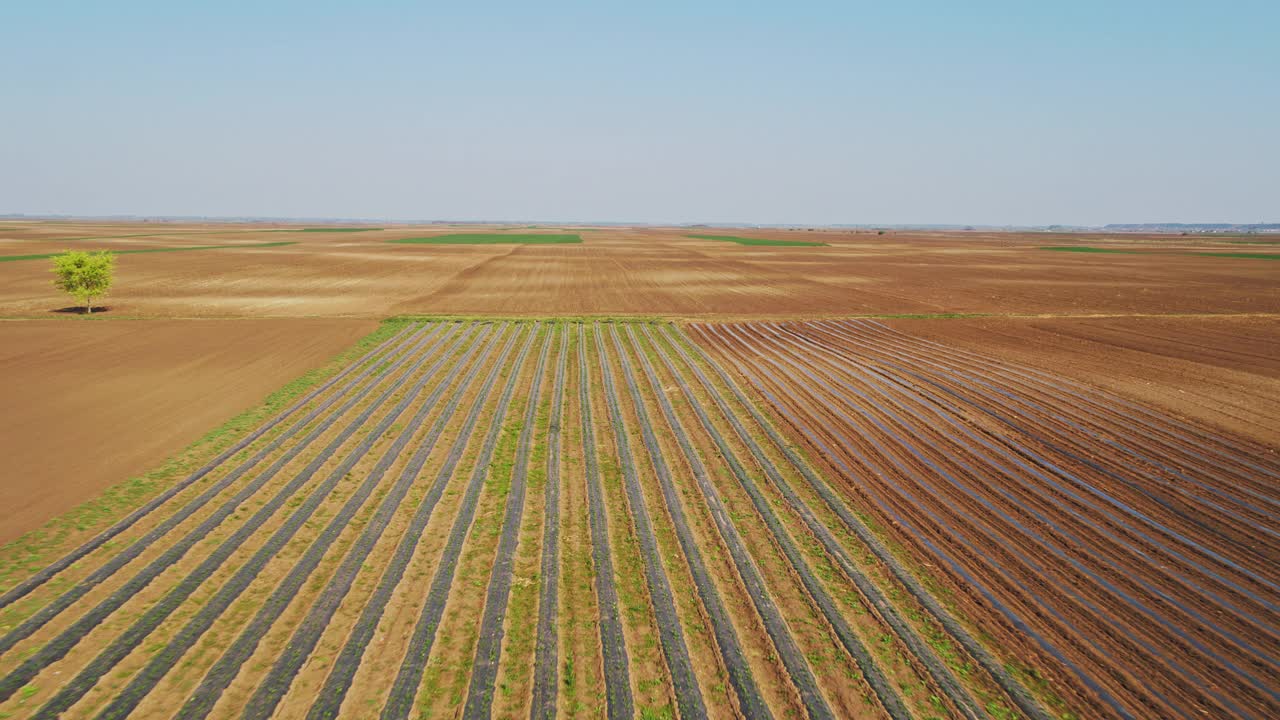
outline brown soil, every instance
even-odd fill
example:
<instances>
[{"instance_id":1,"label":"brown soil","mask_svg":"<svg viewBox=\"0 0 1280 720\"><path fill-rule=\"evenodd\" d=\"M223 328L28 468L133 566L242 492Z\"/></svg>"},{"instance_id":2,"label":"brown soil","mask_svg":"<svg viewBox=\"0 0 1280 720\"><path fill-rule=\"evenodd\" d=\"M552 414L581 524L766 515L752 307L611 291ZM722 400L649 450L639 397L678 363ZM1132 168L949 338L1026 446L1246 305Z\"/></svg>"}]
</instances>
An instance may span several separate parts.
<instances>
[{"instance_id":1,"label":"brown soil","mask_svg":"<svg viewBox=\"0 0 1280 720\"><path fill-rule=\"evenodd\" d=\"M578 390L580 369L577 350L578 335L571 326L563 330L569 334L568 363L565 376L564 411L561 423L563 445L561 455L561 577L558 596L560 662L558 666L561 685L558 694L558 712L567 717L597 717L607 702L603 673L599 625L599 605L595 593L591 534L588 515L588 496L582 428L582 407Z\"/></svg>"},{"instance_id":2,"label":"brown soil","mask_svg":"<svg viewBox=\"0 0 1280 720\"><path fill-rule=\"evenodd\" d=\"M1275 570L1266 549L1276 531L1274 486L1258 473L1280 471L1266 448L1131 409L1109 395L1061 385L1061 379L1029 381L1022 368L932 345L866 323L696 326L696 335L750 369L748 377L772 394L800 440L845 479L844 493L944 575L967 616L1021 662L1032 658L1073 706L1091 705L1090 716L1112 715L1117 706L1142 715L1178 707L1263 717L1274 715L1276 632L1267 607L1277 599ZM1056 656L1037 643L1033 632L1047 640ZM1024 629L1010 627L1009 617L1021 618Z\"/></svg>"},{"instance_id":3,"label":"brown soil","mask_svg":"<svg viewBox=\"0 0 1280 720\"><path fill-rule=\"evenodd\" d=\"M303 233L289 226L0 221L0 255L55 252L69 247L141 249L284 242L294 245L124 255L107 314L86 321L58 311L71 303L50 287L47 260L0 262L0 317L40 318L0 322L0 406L21 409L0 421L6 481L0 489L0 543L128 477L148 470L224 420L355 341L386 315L659 315L689 320L698 341L755 374L782 426L828 479L961 624L1058 714L1163 716L1177 712L1264 717L1278 713L1280 572L1274 563L1280 466L1280 286L1270 261L1196 256L1187 252L1273 252L1275 247L1235 245L1226 239L995 233L829 232L608 228L583 234L582 245L408 245L384 240L460 230L402 226L366 233ZM669 370L656 370L771 593L837 715L880 715L882 709L680 393ZM595 716L606 704L586 513L575 351L565 385L559 707L564 715ZM637 710L674 710L675 701L619 469L592 331L588 332L591 398L632 689ZM376 713L399 666L501 388L498 384L366 652L343 710ZM690 525L768 704L781 716L801 708L639 365L637 380ZM418 703L449 715L464 700L503 504L496 489L486 486L423 682ZM712 714L733 715L736 703L640 435L634 404L606 330L607 356L698 684ZM855 632L871 649L913 714L959 710L941 690L863 599L752 459L745 463ZM143 715L172 713L372 466L370 455L330 492L319 512L138 708ZM366 567L277 710L279 718L304 715L438 468L480 383L477 378ZM0 709L24 717L114 639L280 487L275 481L37 678L35 698L11 697ZM98 710L283 521L283 508L70 712L77 717ZM379 498L374 494L220 700L219 711L236 711L256 687ZM0 659L4 673L113 591L249 481L244 478ZM0 615L3 631L89 573L227 471L224 467ZM918 629L927 624L905 583L847 532L761 434L754 436L807 502ZM495 706L502 714L527 714L531 631L511 614ZM541 500L529 495L514 587L535 583ZM753 247L687 237L691 232L824 241L829 247ZM835 316L989 314L989 317L800 324ZM961 684L1002 704L999 674L978 670ZM695 389L733 450L746 460L748 451L702 389ZM1060 253L1040 246L1102 245L1137 254ZM523 376L508 418L520 415L530 378ZM315 456L307 450L282 471L289 476ZM735 318L753 321L736 327L696 324Z\"/></svg>"},{"instance_id":4,"label":"brown soil","mask_svg":"<svg viewBox=\"0 0 1280 720\"><path fill-rule=\"evenodd\" d=\"M386 243L387 239L453 232L457 229L402 226L362 233L300 233L276 225L114 224L0 222L0 254L55 252L71 247L124 249L296 241L292 246L128 255L120 256L117 287L108 301L114 312L152 317L353 315L376 318L397 313L436 313L526 315L630 314L680 316L824 316L895 313L1280 313L1280 290L1272 261L1177 254L1172 251L1267 252L1271 246L1238 245L1223 239L1127 235L1122 237L1002 233L714 231L673 228L614 228L582 233L582 245L435 245ZM47 261L0 262L0 315L42 315L69 304L49 283ZM827 242L827 247L748 246L686 237L704 232ZM1138 255L1047 252L1041 245L1087 244L1134 250ZM99 240L57 240L77 237L107 237Z\"/></svg>"},{"instance_id":5,"label":"brown soil","mask_svg":"<svg viewBox=\"0 0 1280 720\"><path fill-rule=\"evenodd\" d=\"M280 386L329 359L375 327L369 320L237 320L128 322L18 321L0 323L0 403L10 410L0 415L0 453L5 457L5 482L0 485L0 542L8 541L100 493L106 487L151 469L216 426L258 402Z\"/></svg>"},{"instance_id":6,"label":"brown soil","mask_svg":"<svg viewBox=\"0 0 1280 720\"><path fill-rule=\"evenodd\" d=\"M926 320L897 320L887 323L910 334L1045 369L1169 410L1179 416L1204 422L1280 448L1280 318L1219 318L1143 317L1139 318L1021 318Z\"/></svg>"}]
</instances>

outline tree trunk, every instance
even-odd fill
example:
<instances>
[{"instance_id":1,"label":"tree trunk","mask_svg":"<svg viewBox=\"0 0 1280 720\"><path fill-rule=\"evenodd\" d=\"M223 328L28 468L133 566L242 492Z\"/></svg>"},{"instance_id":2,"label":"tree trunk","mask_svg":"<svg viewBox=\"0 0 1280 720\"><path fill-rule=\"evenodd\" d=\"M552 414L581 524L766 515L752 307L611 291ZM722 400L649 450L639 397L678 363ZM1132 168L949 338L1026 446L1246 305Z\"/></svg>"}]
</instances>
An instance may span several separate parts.
<instances>
[{"instance_id":1,"label":"tree trunk","mask_svg":"<svg viewBox=\"0 0 1280 720\"><path fill-rule=\"evenodd\" d=\"M86 314L91 316L92 312L92 296L88 296L86 300Z\"/></svg>"}]
</instances>

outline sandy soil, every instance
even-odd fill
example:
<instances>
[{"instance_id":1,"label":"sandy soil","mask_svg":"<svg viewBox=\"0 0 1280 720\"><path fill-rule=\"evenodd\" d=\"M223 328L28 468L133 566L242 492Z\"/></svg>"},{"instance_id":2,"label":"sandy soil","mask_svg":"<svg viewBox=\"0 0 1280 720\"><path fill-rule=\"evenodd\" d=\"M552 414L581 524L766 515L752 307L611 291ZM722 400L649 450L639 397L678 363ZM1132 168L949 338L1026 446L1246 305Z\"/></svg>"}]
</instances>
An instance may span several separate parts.
<instances>
[{"instance_id":1,"label":"sandy soil","mask_svg":"<svg viewBox=\"0 0 1280 720\"><path fill-rule=\"evenodd\" d=\"M415 245L386 243L390 239L458 231L454 228L401 226L359 233L314 233L281 226L0 222L0 255L54 252L67 248L116 249L292 242L289 246L128 255L120 257L118 285L108 301L113 313L148 316L384 316L396 313L536 315L623 314L682 316L825 316L897 313L1280 313L1280 288L1274 261L1185 255L1174 251L1271 252L1275 247L1234 244L1225 239L1136 236L891 232L708 231L677 228L614 228L584 233L579 245ZM70 304L50 286L47 261L0 262L0 315L41 315ZM747 246L686 236L706 232L823 241L828 247ZM1131 250L1136 254L1065 253L1038 249L1061 244L1084 244Z\"/></svg>"},{"instance_id":2,"label":"sandy soil","mask_svg":"<svg viewBox=\"0 0 1280 720\"><path fill-rule=\"evenodd\" d=\"M8 410L0 415L0 453L4 458L4 481L0 486L0 542L8 541L94 496L108 486L151 469L222 422L257 403L284 384L329 359L375 328L370 320L289 320L106 322L63 320L0 322L0 403Z\"/></svg>"}]
</instances>

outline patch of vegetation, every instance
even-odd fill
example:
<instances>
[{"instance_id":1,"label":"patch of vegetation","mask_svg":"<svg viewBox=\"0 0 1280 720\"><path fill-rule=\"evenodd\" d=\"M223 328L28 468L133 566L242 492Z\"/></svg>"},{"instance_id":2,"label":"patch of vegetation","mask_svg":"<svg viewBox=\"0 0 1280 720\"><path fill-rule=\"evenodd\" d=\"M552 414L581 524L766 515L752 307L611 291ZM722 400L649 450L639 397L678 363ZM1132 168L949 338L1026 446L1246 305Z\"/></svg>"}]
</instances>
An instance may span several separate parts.
<instances>
[{"instance_id":1,"label":"patch of vegetation","mask_svg":"<svg viewBox=\"0 0 1280 720\"><path fill-rule=\"evenodd\" d=\"M525 234L506 232L496 233L463 233L418 237L390 239L388 243L409 244L575 244L582 243L581 237L576 234Z\"/></svg>"},{"instance_id":2,"label":"patch of vegetation","mask_svg":"<svg viewBox=\"0 0 1280 720\"><path fill-rule=\"evenodd\" d=\"M296 241L275 242L240 244L152 248L121 250L104 249L100 251L116 255L189 251L223 249L253 249L283 246L297 244ZM46 253L42 254L0 256L0 262L5 262L46 259L55 257L63 253Z\"/></svg>"},{"instance_id":3,"label":"patch of vegetation","mask_svg":"<svg viewBox=\"0 0 1280 720\"><path fill-rule=\"evenodd\" d=\"M948 319L992 317L991 313L926 313L900 314L882 314L855 316L856 317L887 319Z\"/></svg>"},{"instance_id":4,"label":"patch of vegetation","mask_svg":"<svg viewBox=\"0 0 1280 720\"><path fill-rule=\"evenodd\" d=\"M1191 251L1182 252L1170 251L1165 252L1130 250L1114 248L1103 248L1091 246L1042 246L1038 249L1062 252L1092 253L1170 255L1240 258L1249 259L1280 260L1280 253L1236 252L1213 252Z\"/></svg>"},{"instance_id":5,"label":"patch of vegetation","mask_svg":"<svg viewBox=\"0 0 1280 720\"><path fill-rule=\"evenodd\" d=\"M1042 246L1037 249L1061 252L1091 253L1130 254L1142 254L1141 251L1137 251L1111 248L1102 248L1091 246Z\"/></svg>"},{"instance_id":6,"label":"patch of vegetation","mask_svg":"<svg viewBox=\"0 0 1280 720\"><path fill-rule=\"evenodd\" d=\"M316 228L303 228L300 232L317 233L353 233L375 231L380 231L384 229L379 227L370 227L366 228L362 227L320 227Z\"/></svg>"},{"instance_id":7,"label":"patch of vegetation","mask_svg":"<svg viewBox=\"0 0 1280 720\"><path fill-rule=\"evenodd\" d=\"M802 247L827 246L827 243L810 241L797 241L773 239L738 237L738 236L706 235L692 234L685 237L697 239L724 241L750 246L795 246Z\"/></svg>"},{"instance_id":8,"label":"patch of vegetation","mask_svg":"<svg viewBox=\"0 0 1280 720\"><path fill-rule=\"evenodd\" d=\"M1280 253L1259 253L1237 252L1197 252L1192 254L1201 256L1242 258L1253 259L1280 260Z\"/></svg>"}]
</instances>

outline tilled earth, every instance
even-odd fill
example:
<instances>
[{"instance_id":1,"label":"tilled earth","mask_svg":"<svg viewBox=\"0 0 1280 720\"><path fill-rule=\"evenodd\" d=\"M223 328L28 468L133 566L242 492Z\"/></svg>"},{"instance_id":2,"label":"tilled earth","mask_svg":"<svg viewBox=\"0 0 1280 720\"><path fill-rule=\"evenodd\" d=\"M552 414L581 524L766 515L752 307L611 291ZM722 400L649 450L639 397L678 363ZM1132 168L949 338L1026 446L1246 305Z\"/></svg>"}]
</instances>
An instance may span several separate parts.
<instances>
[{"instance_id":1,"label":"tilled earth","mask_svg":"<svg viewBox=\"0 0 1280 720\"><path fill-rule=\"evenodd\" d=\"M889 528L947 588L967 619L995 638L1009 662L1032 661L1084 716L1274 717L1280 710L1280 636L1276 611L1280 588L1275 559L1280 527L1280 466L1273 447L1183 420L1060 375L913 336L872 320L695 325L692 336L711 345L772 403L814 455L822 457L855 505Z\"/></svg>"}]
</instances>

